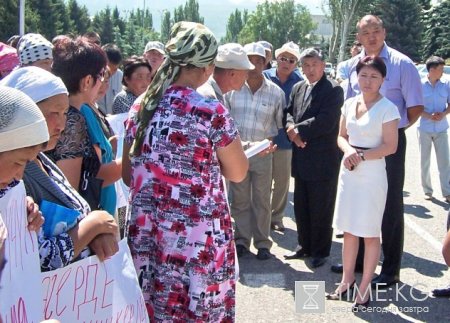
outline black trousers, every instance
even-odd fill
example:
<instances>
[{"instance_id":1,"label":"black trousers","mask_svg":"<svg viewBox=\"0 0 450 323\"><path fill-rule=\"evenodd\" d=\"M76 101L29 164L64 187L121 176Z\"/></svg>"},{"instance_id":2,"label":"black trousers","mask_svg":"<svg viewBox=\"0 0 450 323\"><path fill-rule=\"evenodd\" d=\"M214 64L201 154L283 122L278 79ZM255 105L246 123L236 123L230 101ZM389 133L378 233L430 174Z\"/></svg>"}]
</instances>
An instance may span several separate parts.
<instances>
[{"instance_id":1,"label":"black trousers","mask_svg":"<svg viewBox=\"0 0 450 323\"><path fill-rule=\"evenodd\" d=\"M337 186L337 178L333 180L319 181L305 181L297 177L295 179L294 202L294 210L296 221L298 238L298 242L307 253L314 257L328 257L330 253L332 238L332 225Z\"/></svg>"},{"instance_id":2,"label":"black trousers","mask_svg":"<svg viewBox=\"0 0 450 323\"><path fill-rule=\"evenodd\" d=\"M403 129L399 129L398 136L398 147L396 153L386 157L386 168L388 184L387 199L382 222L382 248L384 256L381 273L390 276L394 276L399 275L401 266L401 260L403 252L404 236L404 214L403 191L405 172L406 137ZM364 255L364 244L363 239L360 239L357 263L362 266Z\"/></svg>"}]
</instances>

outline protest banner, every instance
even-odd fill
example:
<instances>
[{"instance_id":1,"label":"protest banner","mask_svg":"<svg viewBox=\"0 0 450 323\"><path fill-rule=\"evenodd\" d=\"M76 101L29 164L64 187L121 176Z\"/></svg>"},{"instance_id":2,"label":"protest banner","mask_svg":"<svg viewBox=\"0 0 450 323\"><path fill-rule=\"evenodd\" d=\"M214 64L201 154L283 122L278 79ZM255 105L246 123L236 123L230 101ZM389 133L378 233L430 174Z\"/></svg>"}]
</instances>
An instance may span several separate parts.
<instances>
[{"instance_id":1,"label":"protest banner","mask_svg":"<svg viewBox=\"0 0 450 323\"><path fill-rule=\"evenodd\" d=\"M88 323L101 322L149 322L147 312L128 246L124 238L119 244L119 252L110 259L100 262L96 256L86 258L61 269L42 274L42 285L44 305L44 319L57 319L61 322L84 322Z\"/></svg>"},{"instance_id":2,"label":"protest banner","mask_svg":"<svg viewBox=\"0 0 450 323\"><path fill-rule=\"evenodd\" d=\"M40 282L41 278L39 259L37 238L35 232L30 232L27 228L27 217L24 185L21 181L19 184L9 190L0 200L0 213L6 227L8 234L5 244L5 258L7 262L4 270L2 276L0 295L0 309L4 323L32 323L41 321L43 311L41 293L40 295L41 286Z\"/></svg>"}]
</instances>

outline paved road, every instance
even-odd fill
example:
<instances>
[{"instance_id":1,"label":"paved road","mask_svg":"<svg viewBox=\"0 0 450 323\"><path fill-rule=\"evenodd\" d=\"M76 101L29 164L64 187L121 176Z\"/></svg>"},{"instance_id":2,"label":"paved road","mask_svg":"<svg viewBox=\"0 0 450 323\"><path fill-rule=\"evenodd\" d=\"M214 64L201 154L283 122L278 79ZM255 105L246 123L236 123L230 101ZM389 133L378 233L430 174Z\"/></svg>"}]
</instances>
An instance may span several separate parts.
<instances>
[{"instance_id":1,"label":"paved road","mask_svg":"<svg viewBox=\"0 0 450 323\"><path fill-rule=\"evenodd\" d=\"M436 193L440 191L435 161L432 164L432 177L437 199L430 201L424 200L420 182L419 155L415 127L406 131L408 142L406 172L406 179L404 189L405 215L405 243L401 274L402 283L398 287L398 292L394 289L378 294L379 301L372 303L374 313L348 313L352 303L343 301L325 301L325 313L317 314L295 314L295 281L325 281L325 292L332 292L340 279L340 275L331 273L330 265L341 260L342 239L334 239L331 254L326 265L313 270L302 260L285 260L282 255L296 247L296 234L292 201L286 209L287 217L285 221L288 230L283 234L272 231L274 258L266 261L258 261L253 254L240 259L240 280L237 287L237 322L349 322L358 321L381 322L450 322L450 299L437 299L430 296L429 291L437 287L450 284L450 276L441 254L441 242L446 232L446 224L449 205ZM291 181L290 202L293 196L293 181Z\"/></svg>"}]
</instances>

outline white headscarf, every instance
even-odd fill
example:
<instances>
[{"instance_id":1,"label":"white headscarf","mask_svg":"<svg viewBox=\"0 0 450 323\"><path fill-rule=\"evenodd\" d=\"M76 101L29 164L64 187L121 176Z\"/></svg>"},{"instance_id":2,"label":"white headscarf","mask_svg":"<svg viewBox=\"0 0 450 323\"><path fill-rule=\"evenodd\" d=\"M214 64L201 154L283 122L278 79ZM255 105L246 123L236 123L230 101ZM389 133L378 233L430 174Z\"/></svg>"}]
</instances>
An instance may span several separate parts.
<instances>
[{"instance_id":1,"label":"white headscarf","mask_svg":"<svg viewBox=\"0 0 450 323\"><path fill-rule=\"evenodd\" d=\"M49 72L40 68L32 66L24 67L17 69L0 81L0 85L11 87L20 90L26 94L36 103L59 94L68 94L67 89L63 82L60 78Z\"/></svg>"},{"instance_id":2,"label":"white headscarf","mask_svg":"<svg viewBox=\"0 0 450 323\"><path fill-rule=\"evenodd\" d=\"M18 46L18 51L20 59L21 65L26 65L40 60L49 59L53 59L52 51L53 47L52 43L40 34L29 33L22 36L19 41Z\"/></svg>"},{"instance_id":3,"label":"white headscarf","mask_svg":"<svg viewBox=\"0 0 450 323\"><path fill-rule=\"evenodd\" d=\"M35 103L25 94L18 90L0 85L0 152L4 152L22 148L29 147L44 143L49 140L49 136L46 121L41 111Z\"/></svg>"}]
</instances>

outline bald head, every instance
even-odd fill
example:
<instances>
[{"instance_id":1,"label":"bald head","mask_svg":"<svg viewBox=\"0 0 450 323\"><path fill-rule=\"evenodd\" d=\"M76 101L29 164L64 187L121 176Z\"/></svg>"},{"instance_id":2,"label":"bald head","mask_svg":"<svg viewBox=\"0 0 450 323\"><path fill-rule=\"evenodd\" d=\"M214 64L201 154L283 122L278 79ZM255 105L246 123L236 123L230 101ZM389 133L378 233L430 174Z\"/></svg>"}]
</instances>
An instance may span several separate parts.
<instances>
[{"instance_id":1,"label":"bald head","mask_svg":"<svg viewBox=\"0 0 450 323\"><path fill-rule=\"evenodd\" d=\"M357 26L357 31L360 32L363 27L371 25L375 25L381 28L384 28L383 23L383 22L378 16L372 15L367 15L363 17L357 22L356 28Z\"/></svg>"},{"instance_id":2,"label":"bald head","mask_svg":"<svg viewBox=\"0 0 450 323\"><path fill-rule=\"evenodd\" d=\"M386 32L383 26L383 22L379 17L372 15L365 15L357 24L357 39L362 45L365 51L365 55L373 55L377 56L381 51L384 45L384 41L386 36Z\"/></svg>"}]
</instances>

